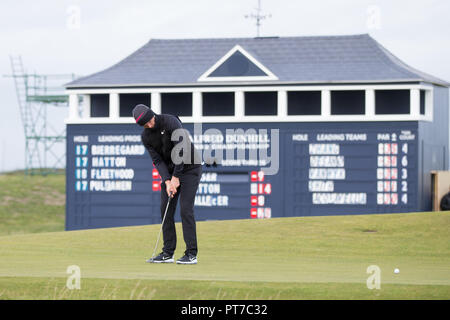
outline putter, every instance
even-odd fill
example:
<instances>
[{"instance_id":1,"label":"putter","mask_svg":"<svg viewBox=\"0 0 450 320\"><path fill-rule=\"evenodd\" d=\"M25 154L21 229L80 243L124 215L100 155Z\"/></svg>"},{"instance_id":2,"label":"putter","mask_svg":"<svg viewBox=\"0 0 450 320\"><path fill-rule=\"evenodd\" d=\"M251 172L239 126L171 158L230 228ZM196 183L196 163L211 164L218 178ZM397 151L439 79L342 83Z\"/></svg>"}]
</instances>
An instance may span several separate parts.
<instances>
[{"instance_id":1,"label":"putter","mask_svg":"<svg viewBox=\"0 0 450 320\"><path fill-rule=\"evenodd\" d=\"M157 240L153 253L152 257L146 262L153 262L153 260L155 257L156 252L159 242L162 231L163 226L166 216L170 202L173 197L173 193L171 192L168 199L165 211L162 222L161 226Z\"/></svg>"}]
</instances>

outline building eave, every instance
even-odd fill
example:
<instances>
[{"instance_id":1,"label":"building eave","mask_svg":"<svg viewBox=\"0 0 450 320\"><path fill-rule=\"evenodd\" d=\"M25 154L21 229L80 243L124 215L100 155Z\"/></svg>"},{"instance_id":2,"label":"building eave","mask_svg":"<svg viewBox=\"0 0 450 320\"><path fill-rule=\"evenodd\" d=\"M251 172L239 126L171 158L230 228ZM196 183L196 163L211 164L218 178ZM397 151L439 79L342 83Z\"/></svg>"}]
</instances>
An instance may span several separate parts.
<instances>
[{"instance_id":1,"label":"building eave","mask_svg":"<svg viewBox=\"0 0 450 320\"><path fill-rule=\"evenodd\" d=\"M190 87L194 88L209 87L222 87L226 86L231 87L244 86L292 86L321 85L325 86L330 85L368 85L372 84L376 85L385 84L414 84L423 83L435 85L444 86L443 84L426 81L422 79L392 79L388 80L352 80L314 81L269 81L235 82L237 81L229 82L221 82L207 83L203 82L185 83L153 83L115 84L100 84L85 86L67 86L65 90L102 89L133 88L147 88L151 89L172 88L178 87L183 88Z\"/></svg>"}]
</instances>

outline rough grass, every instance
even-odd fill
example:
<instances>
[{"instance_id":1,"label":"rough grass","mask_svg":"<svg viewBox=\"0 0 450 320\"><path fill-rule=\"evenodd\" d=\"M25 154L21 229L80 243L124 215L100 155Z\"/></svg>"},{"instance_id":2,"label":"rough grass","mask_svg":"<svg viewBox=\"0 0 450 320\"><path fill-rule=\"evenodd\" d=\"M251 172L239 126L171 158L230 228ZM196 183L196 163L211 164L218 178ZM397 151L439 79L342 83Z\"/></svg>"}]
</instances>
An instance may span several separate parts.
<instances>
[{"instance_id":1,"label":"rough grass","mask_svg":"<svg viewBox=\"0 0 450 320\"><path fill-rule=\"evenodd\" d=\"M382 286L380 290L369 290L363 285L356 283L295 283L261 282L212 281L162 280L126 279L82 279L80 290L69 290L66 286L66 278L19 277L21 278L2 277L0 281L0 299L28 299L63 300L68 299L117 300L164 300L168 299L205 300L300 300L304 299L317 300L366 299L364 300L393 299L448 299L449 290L447 286L425 285L413 285L387 284Z\"/></svg>"}]
</instances>

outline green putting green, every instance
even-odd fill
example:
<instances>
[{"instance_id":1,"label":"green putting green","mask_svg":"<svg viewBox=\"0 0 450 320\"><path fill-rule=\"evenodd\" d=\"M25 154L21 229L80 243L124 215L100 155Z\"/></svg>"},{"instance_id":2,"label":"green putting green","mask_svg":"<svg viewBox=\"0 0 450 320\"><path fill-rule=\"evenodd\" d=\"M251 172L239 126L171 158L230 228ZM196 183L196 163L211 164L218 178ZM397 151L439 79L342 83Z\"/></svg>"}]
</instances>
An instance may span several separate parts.
<instances>
[{"instance_id":1,"label":"green putting green","mask_svg":"<svg viewBox=\"0 0 450 320\"><path fill-rule=\"evenodd\" d=\"M197 223L199 250L197 265L149 264L144 261L151 256L160 225L4 236L0 237L0 298L41 299L110 299L190 299L382 299L450 299L450 214L442 212L422 213L282 218L259 220L210 221ZM80 266L81 273L81 290L66 289L67 268L72 265ZM371 264L380 267L381 289L368 290L366 283L368 276L367 269ZM178 247L174 258L180 257L184 250L181 225L177 223ZM395 268L401 271L397 274L393 273Z\"/></svg>"}]
</instances>

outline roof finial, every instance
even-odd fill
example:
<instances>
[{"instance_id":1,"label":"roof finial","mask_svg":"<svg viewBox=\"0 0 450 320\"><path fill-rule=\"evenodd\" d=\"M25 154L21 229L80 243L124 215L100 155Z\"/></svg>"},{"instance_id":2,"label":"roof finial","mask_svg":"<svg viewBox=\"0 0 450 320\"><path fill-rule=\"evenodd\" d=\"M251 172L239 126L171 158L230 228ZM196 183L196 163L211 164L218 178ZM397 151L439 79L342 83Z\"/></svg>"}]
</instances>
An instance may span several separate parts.
<instances>
[{"instance_id":1,"label":"roof finial","mask_svg":"<svg viewBox=\"0 0 450 320\"><path fill-rule=\"evenodd\" d=\"M244 16L247 18L255 19L256 21L257 33L257 37L260 37L260 32L261 20L263 20L267 18L271 18L271 14L266 15L262 15L261 12L261 0L258 0L258 6L256 9L256 14L252 13Z\"/></svg>"}]
</instances>

